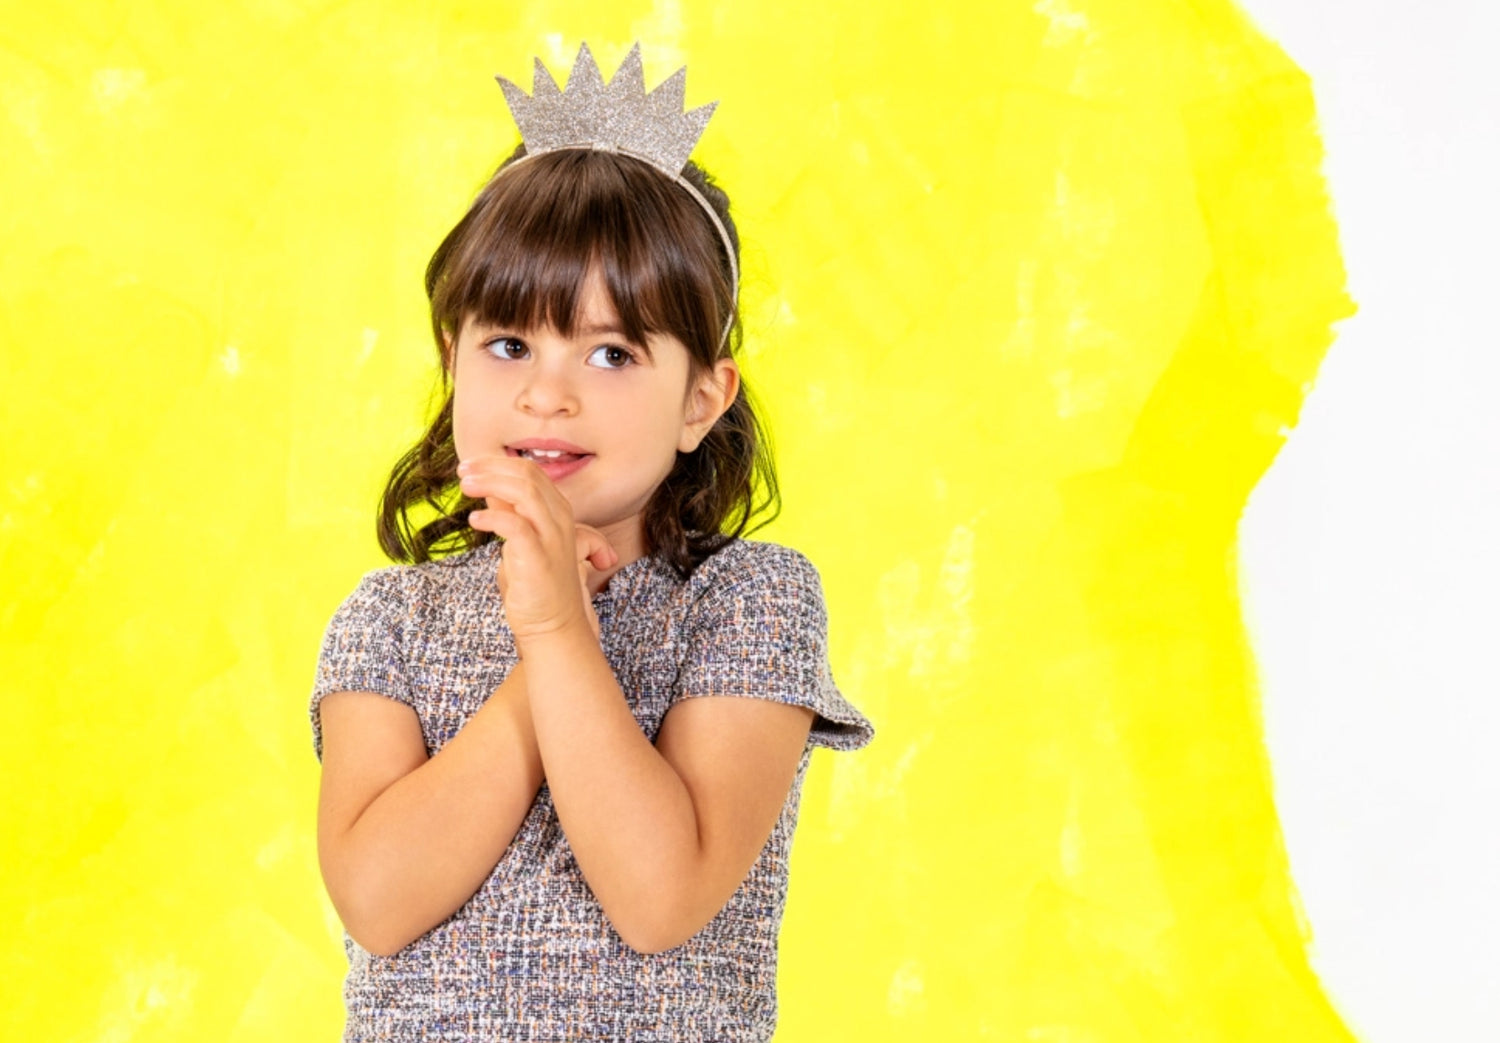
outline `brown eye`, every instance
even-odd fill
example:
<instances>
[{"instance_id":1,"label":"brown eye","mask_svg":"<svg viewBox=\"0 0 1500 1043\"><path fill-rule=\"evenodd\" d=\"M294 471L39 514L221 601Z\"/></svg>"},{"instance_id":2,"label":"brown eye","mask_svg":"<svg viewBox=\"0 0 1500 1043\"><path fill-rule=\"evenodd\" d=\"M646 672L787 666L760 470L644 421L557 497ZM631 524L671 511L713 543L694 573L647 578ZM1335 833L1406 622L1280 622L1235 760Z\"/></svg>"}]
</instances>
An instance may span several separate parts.
<instances>
[{"instance_id":1,"label":"brown eye","mask_svg":"<svg viewBox=\"0 0 1500 1043\"><path fill-rule=\"evenodd\" d=\"M617 345L603 345L594 349L589 356L589 364L605 368L623 368L634 362L634 356L629 350Z\"/></svg>"},{"instance_id":2,"label":"brown eye","mask_svg":"<svg viewBox=\"0 0 1500 1043\"><path fill-rule=\"evenodd\" d=\"M524 358L528 351L526 344L517 338L508 336L495 338L484 343L484 349L498 358L517 359Z\"/></svg>"}]
</instances>

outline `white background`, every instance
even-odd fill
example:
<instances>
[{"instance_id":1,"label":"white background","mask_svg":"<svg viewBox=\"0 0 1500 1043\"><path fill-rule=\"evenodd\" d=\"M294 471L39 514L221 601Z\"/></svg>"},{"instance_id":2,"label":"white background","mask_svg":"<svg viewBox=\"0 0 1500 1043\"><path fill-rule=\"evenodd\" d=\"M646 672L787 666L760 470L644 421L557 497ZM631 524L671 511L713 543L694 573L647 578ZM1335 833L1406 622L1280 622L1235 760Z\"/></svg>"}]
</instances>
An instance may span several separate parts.
<instances>
[{"instance_id":1,"label":"white background","mask_svg":"<svg viewBox=\"0 0 1500 1043\"><path fill-rule=\"evenodd\" d=\"M1364 1043L1500 1042L1500 619L1500 363L1500 207L1500 13L1481 0L1243 0L1251 16L1310 75L1318 103L1331 190L1358 315L1344 323L1287 445L1251 499L1241 530L1248 620L1262 672L1267 737L1292 871L1314 934L1313 961L1333 1001Z\"/></svg>"}]
</instances>

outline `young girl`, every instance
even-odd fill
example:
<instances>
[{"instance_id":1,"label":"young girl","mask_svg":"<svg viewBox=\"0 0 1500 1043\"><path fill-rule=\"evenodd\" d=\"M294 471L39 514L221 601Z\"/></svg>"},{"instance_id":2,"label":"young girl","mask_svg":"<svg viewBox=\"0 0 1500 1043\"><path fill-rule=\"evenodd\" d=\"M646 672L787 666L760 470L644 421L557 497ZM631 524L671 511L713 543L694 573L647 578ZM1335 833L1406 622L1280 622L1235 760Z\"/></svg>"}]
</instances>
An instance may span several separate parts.
<instances>
[{"instance_id":1,"label":"young girl","mask_svg":"<svg viewBox=\"0 0 1500 1043\"><path fill-rule=\"evenodd\" d=\"M435 336L450 393L425 438L397 464L381 505L380 544L400 564L369 573L333 616L322 649L310 709L322 767L317 838L324 882L347 931L346 1040L768 1040L775 1026L777 942L801 787L814 745L853 751L872 740L872 724L835 689L827 666L825 613L817 571L797 551L741 537L777 504L774 472L735 362L738 244L725 197L688 158L710 109L681 113L682 71L647 96L636 49L606 85L585 46L562 94L539 65L531 98L502 80L524 138L435 253L426 274ZM439 518L416 527L410 513L436 506Z\"/></svg>"}]
</instances>

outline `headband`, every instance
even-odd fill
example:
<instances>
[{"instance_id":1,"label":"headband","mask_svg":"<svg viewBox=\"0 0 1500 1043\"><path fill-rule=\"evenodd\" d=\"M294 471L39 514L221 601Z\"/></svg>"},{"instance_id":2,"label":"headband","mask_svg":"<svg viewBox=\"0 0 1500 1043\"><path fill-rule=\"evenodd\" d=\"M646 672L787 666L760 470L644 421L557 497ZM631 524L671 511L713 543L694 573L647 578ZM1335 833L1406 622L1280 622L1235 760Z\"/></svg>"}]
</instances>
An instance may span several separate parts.
<instances>
[{"instance_id":1,"label":"headband","mask_svg":"<svg viewBox=\"0 0 1500 1043\"><path fill-rule=\"evenodd\" d=\"M600 150L624 154L647 163L680 185L702 207L723 241L731 272L731 310L721 337L721 345L732 327L739 277L735 248L724 222L703 194L681 175L718 102L684 112L685 68L681 68L649 93L645 91L639 43L635 44L607 84L586 42L580 48L565 88L561 90L539 58L535 59L532 93L529 97L512 81L496 76L521 135L525 153L512 167L535 156L566 149Z\"/></svg>"}]
</instances>

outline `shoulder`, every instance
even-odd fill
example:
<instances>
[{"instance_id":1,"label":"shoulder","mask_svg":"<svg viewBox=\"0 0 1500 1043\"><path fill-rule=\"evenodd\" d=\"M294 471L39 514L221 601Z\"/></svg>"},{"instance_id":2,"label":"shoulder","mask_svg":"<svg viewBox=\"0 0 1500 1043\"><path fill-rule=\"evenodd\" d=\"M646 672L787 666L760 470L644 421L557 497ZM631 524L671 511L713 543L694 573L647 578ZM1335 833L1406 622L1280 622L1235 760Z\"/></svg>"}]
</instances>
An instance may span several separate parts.
<instances>
[{"instance_id":1,"label":"shoulder","mask_svg":"<svg viewBox=\"0 0 1500 1043\"><path fill-rule=\"evenodd\" d=\"M788 619L797 624L820 629L826 625L826 612L820 574L808 557L793 548L770 542L735 539L704 561L694 573L689 583L693 615L720 623L728 616L739 622L746 620Z\"/></svg>"},{"instance_id":2,"label":"shoulder","mask_svg":"<svg viewBox=\"0 0 1500 1043\"><path fill-rule=\"evenodd\" d=\"M487 544L479 548L456 555L418 564L395 564L372 569L364 574L338 610L341 615L355 614L378 617L388 623L402 622L442 604L483 595L488 587L492 587L496 545Z\"/></svg>"},{"instance_id":3,"label":"shoulder","mask_svg":"<svg viewBox=\"0 0 1500 1043\"><path fill-rule=\"evenodd\" d=\"M704 562L692 578L701 586L687 628L686 663L679 677L679 700L703 695L748 696L807 707L816 711L809 742L842 751L860 748L873 739L873 725L843 695L833 680L828 657L828 621L818 569L799 551L775 543L735 540Z\"/></svg>"},{"instance_id":4,"label":"shoulder","mask_svg":"<svg viewBox=\"0 0 1500 1043\"><path fill-rule=\"evenodd\" d=\"M745 589L792 586L815 591L821 599L821 579L817 569L807 557L796 549L775 543L736 538L703 562L695 572L689 584L705 594L738 588Z\"/></svg>"},{"instance_id":5,"label":"shoulder","mask_svg":"<svg viewBox=\"0 0 1500 1043\"><path fill-rule=\"evenodd\" d=\"M493 582L493 577L498 558L499 542L494 540L468 551L416 564L398 564L381 567L366 573L361 582L373 588L407 594L421 594L450 589L455 590L477 585L483 586L483 581Z\"/></svg>"}]
</instances>

